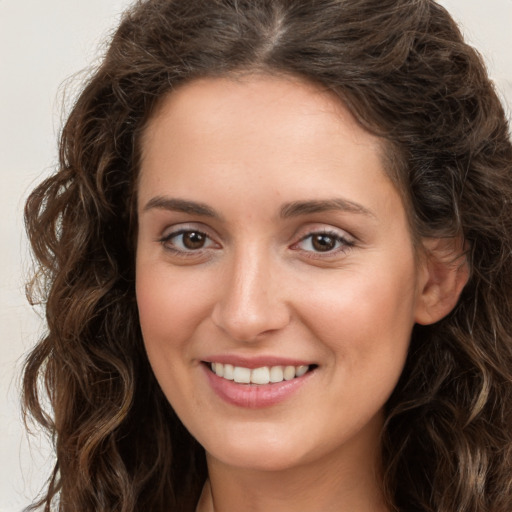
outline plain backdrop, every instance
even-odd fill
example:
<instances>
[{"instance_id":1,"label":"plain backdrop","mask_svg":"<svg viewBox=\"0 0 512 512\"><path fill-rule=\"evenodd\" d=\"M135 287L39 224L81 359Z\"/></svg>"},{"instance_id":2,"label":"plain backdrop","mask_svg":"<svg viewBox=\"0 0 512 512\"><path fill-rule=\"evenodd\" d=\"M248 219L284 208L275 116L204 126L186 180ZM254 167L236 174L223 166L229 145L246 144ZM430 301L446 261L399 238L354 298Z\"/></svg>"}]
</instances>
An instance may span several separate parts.
<instances>
[{"instance_id":1,"label":"plain backdrop","mask_svg":"<svg viewBox=\"0 0 512 512\"><path fill-rule=\"evenodd\" d=\"M22 213L24 200L32 187L55 168L59 130L66 112L80 88L81 71L96 63L128 0L0 0L0 294L0 512L20 512L38 492L49 474L53 462L48 440L37 431L30 437L24 432L19 406L19 371L26 353L44 330L41 311L31 310L24 296L24 286L30 267L30 257L23 229ZM512 0L443 0L442 2L461 24L468 40L484 54L491 74L506 103L510 118L512 102Z\"/></svg>"}]
</instances>

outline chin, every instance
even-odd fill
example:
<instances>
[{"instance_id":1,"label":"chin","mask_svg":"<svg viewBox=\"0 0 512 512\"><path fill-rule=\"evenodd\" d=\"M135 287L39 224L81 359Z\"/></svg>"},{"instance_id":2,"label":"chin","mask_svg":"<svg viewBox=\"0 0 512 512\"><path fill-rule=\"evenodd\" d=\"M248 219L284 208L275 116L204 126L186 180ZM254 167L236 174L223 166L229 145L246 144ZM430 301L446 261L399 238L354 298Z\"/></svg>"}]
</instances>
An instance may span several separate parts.
<instances>
[{"instance_id":1,"label":"chin","mask_svg":"<svg viewBox=\"0 0 512 512\"><path fill-rule=\"evenodd\" d=\"M289 470L314 461L314 455L306 450L301 450L297 447L304 447L304 441L295 441L290 437L277 436L273 438L249 435L243 438L233 436L233 442L212 443L212 445L204 444L209 459L214 459L225 465L251 471L277 472Z\"/></svg>"},{"instance_id":2,"label":"chin","mask_svg":"<svg viewBox=\"0 0 512 512\"><path fill-rule=\"evenodd\" d=\"M256 449L238 450L234 450L228 453L226 452L220 453L218 457L215 453L206 452L208 459L213 458L219 460L222 464L242 470L260 472L279 472L289 470L297 467L302 464L301 458L295 454L283 453L276 453L275 451Z\"/></svg>"}]
</instances>

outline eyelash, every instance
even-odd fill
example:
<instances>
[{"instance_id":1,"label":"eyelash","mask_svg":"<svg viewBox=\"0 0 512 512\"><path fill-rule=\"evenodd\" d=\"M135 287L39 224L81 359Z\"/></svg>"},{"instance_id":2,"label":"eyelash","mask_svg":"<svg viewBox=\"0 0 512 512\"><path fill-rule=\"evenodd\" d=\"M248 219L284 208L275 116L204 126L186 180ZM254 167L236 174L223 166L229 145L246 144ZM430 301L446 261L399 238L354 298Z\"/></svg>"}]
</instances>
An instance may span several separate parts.
<instances>
[{"instance_id":1,"label":"eyelash","mask_svg":"<svg viewBox=\"0 0 512 512\"><path fill-rule=\"evenodd\" d=\"M314 236L327 237L333 239L337 247L324 251L306 250L302 251L310 258L319 258L331 256L346 252L356 244L350 240L336 232L327 230L320 230L311 232L304 236L297 242L291 246L291 250L301 250L298 246L310 238L312 245ZM168 244L173 240L185 234L195 234L204 237L208 241L215 243L207 233L197 229L185 229L185 228L170 233L157 240L166 250L183 257L190 257L202 255L204 251L211 247L201 247L197 249L180 249Z\"/></svg>"},{"instance_id":2,"label":"eyelash","mask_svg":"<svg viewBox=\"0 0 512 512\"><path fill-rule=\"evenodd\" d=\"M184 228L177 231L172 232L162 237L158 240L164 248L166 250L183 257L191 257L200 255L206 250L210 247L201 247L197 249L180 249L168 244L173 240L185 234L195 234L203 237L208 241L212 242L211 237L203 231L196 229Z\"/></svg>"},{"instance_id":3,"label":"eyelash","mask_svg":"<svg viewBox=\"0 0 512 512\"><path fill-rule=\"evenodd\" d=\"M300 244L309 239L312 245L314 237L327 237L333 239L337 247L326 251L305 250L304 253L310 258L319 258L342 254L346 252L355 245L355 242L345 237L334 231L326 230L317 230L309 233L303 237L296 243L292 245L292 249L296 248Z\"/></svg>"}]
</instances>

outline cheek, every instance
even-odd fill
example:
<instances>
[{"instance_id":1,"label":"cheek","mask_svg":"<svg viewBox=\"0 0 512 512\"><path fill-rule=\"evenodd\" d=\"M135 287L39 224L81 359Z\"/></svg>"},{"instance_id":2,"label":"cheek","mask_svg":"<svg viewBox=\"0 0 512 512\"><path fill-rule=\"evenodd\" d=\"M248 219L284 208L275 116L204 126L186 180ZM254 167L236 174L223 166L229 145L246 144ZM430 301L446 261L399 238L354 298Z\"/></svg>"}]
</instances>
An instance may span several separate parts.
<instances>
[{"instance_id":1,"label":"cheek","mask_svg":"<svg viewBox=\"0 0 512 512\"><path fill-rule=\"evenodd\" d=\"M202 308L198 296L197 286L189 281L187 286L182 284L182 280L173 278L166 265L146 264L137 264L136 285L136 293L141 329L147 355L156 378L170 403L178 410L185 410L197 401L196 394L185 376L193 365L193 359L189 342L202 318Z\"/></svg>"},{"instance_id":2,"label":"cheek","mask_svg":"<svg viewBox=\"0 0 512 512\"><path fill-rule=\"evenodd\" d=\"M367 368L370 379L373 373L384 374L388 373L391 379L401 372L408 348L414 322L415 300L415 276L412 265L389 267L387 272L382 272L381 267L376 270L367 269L364 274L356 271L350 271L323 286L314 287L304 298L301 309L308 318L309 327L315 334L330 350L336 363L346 365L356 374L362 375L362 370Z\"/></svg>"},{"instance_id":3,"label":"cheek","mask_svg":"<svg viewBox=\"0 0 512 512\"><path fill-rule=\"evenodd\" d=\"M183 349L184 344L191 336L206 314L208 293L199 275L193 279L185 279L170 273L168 268L161 268L157 265L145 265L141 263L137 266L136 291L141 328L147 351L150 358L159 357L158 353L169 352Z\"/></svg>"}]
</instances>

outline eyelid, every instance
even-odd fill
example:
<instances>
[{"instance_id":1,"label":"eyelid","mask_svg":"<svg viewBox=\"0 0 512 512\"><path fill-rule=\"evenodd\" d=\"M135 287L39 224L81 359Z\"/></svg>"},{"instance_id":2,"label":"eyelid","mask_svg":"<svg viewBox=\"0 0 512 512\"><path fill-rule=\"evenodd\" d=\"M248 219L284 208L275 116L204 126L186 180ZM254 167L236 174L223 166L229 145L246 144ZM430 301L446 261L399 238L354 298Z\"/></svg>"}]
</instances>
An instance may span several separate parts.
<instances>
[{"instance_id":1,"label":"eyelid","mask_svg":"<svg viewBox=\"0 0 512 512\"><path fill-rule=\"evenodd\" d=\"M357 244L357 238L345 230L331 225L319 224L314 225L304 226L298 230L294 236L295 241L289 246L290 249L300 251L308 257L315 258L327 258L342 254ZM222 244L218 243L218 237L215 232L212 235L212 229L202 223L179 223L165 228L162 235L158 237L155 241L161 244L168 251L178 255L187 256L197 256L209 250L222 248ZM174 246L170 242L173 238L189 232L194 232L199 233L205 236L207 240L207 246L194 249L181 248ZM316 235L322 235L334 238L339 246L326 251L308 250L300 247L301 243Z\"/></svg>"},{"instance_id":2,"label":"eyelid","mask_svg":"<svg viewBox=\"0 0 512 512\"><path fill-rule=\"evenodd\" d=\"M162 232L164 233L155 240L162 245L164 249L175 254L185 256L197 256L208 250L213 249L220 248L221 246L214 235L211 234L211 230L205 226L197 223L182 223L171 226L169 226ZM198 233L205 236L209 243L209 247L203 247L196 249L185 249L173 247L170 242L173 238L178 237L186 233L190 233L192 232Z\"/></svg>"},{"instance_id":3,"label":"eyelid","mask_svg":"<svg viewBox=\"0 0 512 512\"><path fill-rule=\"evenodd\" d=\"M200 222L179 222L179 223L168 225L163 229L161 231L162 234L158 237L158 240L167 239L171 237L180 233L194 231L205 234L207 236L212 240L218 238L217 234L208 226Z\"/></svg>"},{"instance_id":4,"label":"eyelid","mask_svg":"<svg viewBox=\"0 0 512 512\"><path fill-rule=\"evenodd\" d=\"M302 240L314 234L325 234L341 238L351 243L355 243L359 240L350 231L330 224L318 222L313 222L302 226L295 231L294 239Z\"/></svg>"},{"instance_id":5,"label":"eyelid","mask_svg":"<svg viewBox=\"0 0 512 512\"><path fill-rule=\"evenodd\" d=\"M305 230L300 230L304 233L299 236L299 239L289 247L293 250L299 250L308 257L313 258L327 258L343 254L356 245L357 239L352 235L346 231L339 228L335 228L331 226L320 226L309 227ZM316 235L322 235L331 237L341 244L340 246L328 251L318 251L301 249L299 245L306 240Z\"/></svg>"}]
</instances>

